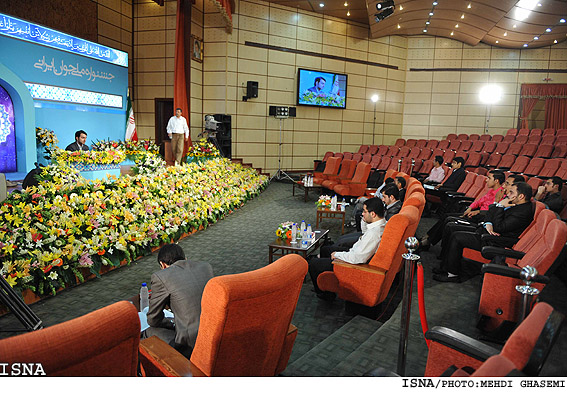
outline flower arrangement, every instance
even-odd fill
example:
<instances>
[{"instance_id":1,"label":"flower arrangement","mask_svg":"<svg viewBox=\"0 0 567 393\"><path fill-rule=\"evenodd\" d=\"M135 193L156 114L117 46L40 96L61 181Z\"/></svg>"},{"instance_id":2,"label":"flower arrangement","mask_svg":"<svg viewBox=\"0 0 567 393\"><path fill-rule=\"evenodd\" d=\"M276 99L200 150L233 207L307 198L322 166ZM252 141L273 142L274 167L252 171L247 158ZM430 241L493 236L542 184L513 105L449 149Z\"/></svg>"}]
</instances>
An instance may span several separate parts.
<instances>
[{"instance_id":1,"label":"flower arrangement","mask_svg":"<svg viewBox=\"0 0 567 393\"><path fill-rule=\"evenodd\" d=\"M113 141L109 140L105 141L97 141L91 145L91 150L99 151L120 150L124 152L126 156L126 159L134 161L141 159L143 159L147 154L158 155L159 151L159 147L154 142L150 140L132 141L134 140L120 141Z\"/></svg>"},{"instance_id":2,"label":"flower arrangement","mask_svg":"<svg viewBox=\"0 0 567 393\"><path fill-rule=\"evenodd\" d=\"M330 208L331 206L331 197L328 195L321 195L317 201L316 204L319 209L323 209Z\"/></svg>"},{"instance_id":3,"label":"flower arrangement","mask_svg":"<svg viewBox=\"0 0 567 393\"><path fill-rule=\"evenodd\" d=\"M123 150L114 149L98 151L97 150L85 151L68 151L57 148L53 153L52 157L60 166L69 165L91 165L93 164L98 165L119 164L125 160L126 156Z\"/></svg>"},{"instance_id":4,"label":"flower arrangement","mask_svg":"<svg viewBox=\"0 0 567 393\"><path fill-rule=\"evenodd\" d=\"M57 289L83 281L85 272L98 275L102 265L118 266L125 259L128 263L139 256L149 254L152 248L166 242L176 241L184 234L221 218L259 193L268 183L268 178L249 168L222 158L208 160L206 165L195 163L181 166L159 167L152 171L102 180L89 181L77 175L77 171L64 165L52 165L45 167L40 175L44 181L21 192L15 190L0 205L0 272L12 287L20 290L29 289L39 295L48 293L55 294Z\"/></svg>"},{"instance_id":5,"label":"flower arrangement","mask_svg":"<svg viewBox=\"0 0 567 393\"><path fill-rule=\"evenodd\" d=\"M165 167L166 163L159 155L151 154L146 154L139 156L135 161L135 165L132 169L135 174L142 174L146 175L157 171Z\"/></svg>"},{"instance_id":6,"label":"flower arrangement","mask_svg":"<svg viewBox=\"0 0 567 393\"><path fill-rule=\"evenodd\" d=\"M220 153L218 149L210 142L203 138L198 141L193 142L192 146L188 149L187 156L190 157L203 157L207 158L214 157L219 157Z\"/></svg>"},{"instance_id":7,"label":"flower arrangement","mask_svg":"<svg viewBox=\"0 0 567 393\"><path fill-rule=\"evenodd\" d=\"M279 238L291 240L292 234L292 230L291 230L294 223L295 222L287 221L280 224L279 225L276 231L276 236Z\"/></svg>"},{"instance_id":8,"label":"flower arrangement","mask_svg":"<svg viewBox=\"0 0 567 393\"><path fill-rule=\"evenodd\" d=\"M54 131L40 127L36 127L36 139L38 143L44 147L47 153L45 157L46 159L50 159L54 151L54 150L58 149L57 145L59 141L57 137L54 132Z\"/></svg>"}]
</instances>

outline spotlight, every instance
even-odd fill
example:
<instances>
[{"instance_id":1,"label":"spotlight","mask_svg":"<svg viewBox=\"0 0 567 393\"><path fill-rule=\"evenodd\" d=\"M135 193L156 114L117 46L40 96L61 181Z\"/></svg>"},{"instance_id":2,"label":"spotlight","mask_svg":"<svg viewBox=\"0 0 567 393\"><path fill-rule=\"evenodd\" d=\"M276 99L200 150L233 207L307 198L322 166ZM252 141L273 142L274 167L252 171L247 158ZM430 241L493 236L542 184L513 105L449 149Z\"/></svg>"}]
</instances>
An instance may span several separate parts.
<instances>
[{"instance_id":1,"label":"spotlight","mask_svg":"<svg viewBox=\"0 0 567 393\"><path fill-rule=\"evenodd\" d=\"M553 31L552 30L551 28L548 28L544 31L549 32Z\"/></svg>"},{"instance_id":2,"label":"spotlight","mask_svg":"<svg viewBox=\"0 0 567 393\"><path fill-rule=\"evenodd\" d=\"M395 5L393 0L390 0L386 1L380 2L376 4L376 8L378 11L383 10L387 8L394 7Z\"/></svg>"},{"instance_id":3,"label":"spotlight","mask_svg":"<svg viewBox=\"0 0 567 393\"><path fill-rule=\"evenodd\" d=\"M377 23L393 14L394 12L394 8L392 7L384 9L382 12L374 14L375 18L375 20Z\"/></svg>"}]
</instances>

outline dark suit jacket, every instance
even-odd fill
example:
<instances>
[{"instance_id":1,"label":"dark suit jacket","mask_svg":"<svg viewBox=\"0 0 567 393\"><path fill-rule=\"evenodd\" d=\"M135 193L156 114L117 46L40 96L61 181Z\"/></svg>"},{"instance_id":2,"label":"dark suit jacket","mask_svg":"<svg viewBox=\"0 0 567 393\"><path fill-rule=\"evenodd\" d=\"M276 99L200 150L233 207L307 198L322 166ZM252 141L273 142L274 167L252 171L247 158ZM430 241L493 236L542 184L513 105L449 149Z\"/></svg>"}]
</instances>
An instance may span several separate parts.
<instances>
[{"instance_id":1,"label":"dark suit jacket","mask_svg":"<svg viewBox=\"0 0 567 393\"><path fill-rule=\"evenodd\" d=\"M522 232L530 225L533 220L534 214L534 204L530 202L519 205L513 206L507 209L499 207L495 204L491 204L487 213L486 222L491 222L496 233L500 234L500 236L483 236L483 245L491 245L503 247L512 247L517 241ZM483 228L483 233L488 233Z\"/></svg>"},{"instance_id":2,"label":"dark suit jacket","mask_svg":"<svg viewBox=\"0 0 567 393\"><path fill-rule=\"evenodd\" d=\"M73 142L67 146L65 150L70 151L80 151L78 150L88 151L89 149L89 148L86 144L79 148L79 146L77 142Z\"/></svg>"},{"instance_id":3,"label":"dark suit jacket","mask_svg":"<svg viewBox=\"0 0 567 393\"><path fill-rule=\"evenodd\" d=\"M458 169L452 172L452 173L446 181L442 184L442 188L441 189L445 190L456 191L461 185L465 179L467 173L464 168L462 168L462 167Z\"/></svg>"},{"instance_id":4,"label":"dark suit jacket","mask_svg":"<svg viewBox=\"0 0 567 393\"><path fill-rule=\"evenodd\" d=\"M400 212L400 211L402 207L402 202L399 200L393 204L393 205L386 209L385 216L386 221L387 221L394 215Z\"/></svg>"},{"instance_id":5,"label":"dark suit jacket","mask_svg":"<svg viewBox=\"0 0 567 393\"><path fill-rule=\"evenodd\" d=\"M153 327L161 327L165 324L163 310L168 304L175 317L175 344L194 347L199 326L202 294L206 284L213 276L211 264L200 262L192 262L185 260L176 262L169 267L153 274L151 280L151 287L152 291L147 316L148 324Z\"/></svg>"},{"instance_id":6,"label":"dark suit jacket","mask_svg":"<svg viewBox=\"0 0 567 393\"><path fill-rule=\"evenodd\" d=\"M541 202L547 205L548 208L558 214L561 212L563 206L563 202L560 191L555 193L551 194L548 193L545 197Z\"/></svg>"}]
</instances>

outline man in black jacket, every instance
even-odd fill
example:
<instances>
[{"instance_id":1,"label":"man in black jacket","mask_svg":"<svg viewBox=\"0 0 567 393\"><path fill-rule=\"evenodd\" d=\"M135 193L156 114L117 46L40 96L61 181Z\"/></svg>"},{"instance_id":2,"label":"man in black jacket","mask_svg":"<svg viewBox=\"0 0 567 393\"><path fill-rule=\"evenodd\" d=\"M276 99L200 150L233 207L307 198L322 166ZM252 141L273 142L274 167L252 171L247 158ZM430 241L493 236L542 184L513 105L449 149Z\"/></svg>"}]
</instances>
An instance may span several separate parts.
<instances>
[{"instance_id":1,"label":"man in black jacket","mask_svg":"<svg viewBox=\"0 0 567 393\"><path fill-rule=\"evenodd\" d=\"M444 183L438 185L431 189L426 187L426 194L438 197L441 201L441 205L437 212L442 218L446 214L447 192L458 190L465 179L467 174L464 168L465 162L464 158L460 157L455 157L452 162L452 167L453 171ZM426 206L427 212L431 208L430 204L429 202Z\"/></svg>"},{"instance_id":2,"label":"man in black jacket","mask_svg":"<svg viewBox=\"0 0 567 393\"><path fill-rule=\"evenodd\" d=\"M547 179L544 186L539 186L536 194L534 198L535 199L543 203L551 210L558 214L561 213L563 206L563 201L561 196L561 192L563 184L563 180L559 176L554 176L553 178Z\"/></svg>"},{"instance_id":3,"label":"man in black jacket","mask_svg":"<svg viewBox=\"0 0 567 393\"><path fill-rule=\"evenodd\" d=\"M386 209L384 218L388 221L392 216L396 214L400 211L402 207L402 203L399 196L400 192L396 186L392 185L384 188L382 192L382 200L384 204Z\"/></svg>"},{"instance_id":4,"label":"man in black jacket","mask_svg":"<svg viewBox=\"0 0 567 393\"><path fill-rule=\"evenodd\" d=\"M461 273L461 261L464 247L480 251L484 245L493 245L501 247L511 247L517 242L520 235L530 224L533 220L534 208L531 202L532 194L531 186L524 182L519 182L510 187L507 198L500 203L493 204L489 208L486 220L478 232L459 231L452 233L446 253L443 258L440 269L434 269L433 280L444 282L459 282ZM493 235L486 239L481 239L484 234Z\"/></svg>"}]
</instances>

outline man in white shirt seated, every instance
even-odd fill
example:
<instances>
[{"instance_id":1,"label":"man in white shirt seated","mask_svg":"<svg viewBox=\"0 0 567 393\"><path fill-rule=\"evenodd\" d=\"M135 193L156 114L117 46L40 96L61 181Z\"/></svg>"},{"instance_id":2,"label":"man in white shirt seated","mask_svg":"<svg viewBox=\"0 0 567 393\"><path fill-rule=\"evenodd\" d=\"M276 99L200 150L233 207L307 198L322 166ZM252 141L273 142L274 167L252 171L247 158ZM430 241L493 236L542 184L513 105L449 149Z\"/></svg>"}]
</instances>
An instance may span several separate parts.
<instances>
[{"instance_id":1,"label":"man in white shirt seated","mask_svg":"<svg viewBox=\"0 0 567 393\"><path fill-rule=\"evenodd\" d=\"M333 300L337 295L332 292L324 292L319 289L317 285L317 278L323 271L333 271L333 261L341 261L353 264L364 264L368 262L375 253L378 248L386 223L384 216L384 206L381 200L377 198L371 198L364 202L362 217L367 226L366 230L360 239L347 251L336 251L331 254L330 258L316 258L309 261L309 273L314 286L314 290L319 298L326 300Z\"/></svg>"},{"instance_id":2,"label":"man in white shirt seated","mask_svg":"<svg viewBox=\"0 0 567 393\"><path fill-rule=\"evenodd\" d=\"M435 156L434 162L434 166L431 171L429 176L423 180L424 184L430 184L434 185L438 184L442 182L445 176L445 172L442 167L443 161L443 156Z\"/></svg>"},{"instance_id":3,"label":"man in white shirt seated","mask_svg":"<svg viewBox=\"0 0 567 393\"><path fill-rule=\"evenodd\" d=\"M169 119L168 124L166 129L168 134L168 136L171 140L171 146L175 161L175 163L180 165L182 159L184 147L184 143L188 141L189 137L189 130L188 125L186 119L182 115L182 108L177 108L174 116Z\"/></svg>"}]
</instances>

